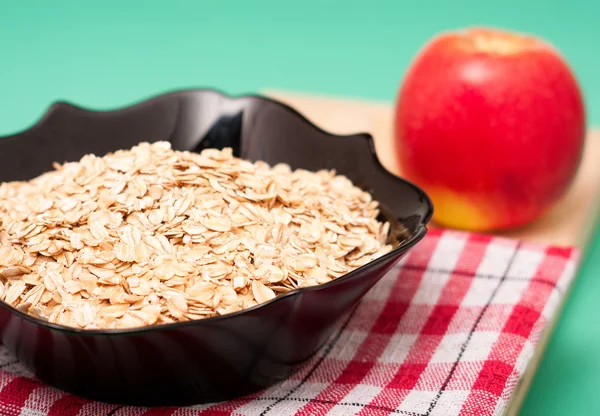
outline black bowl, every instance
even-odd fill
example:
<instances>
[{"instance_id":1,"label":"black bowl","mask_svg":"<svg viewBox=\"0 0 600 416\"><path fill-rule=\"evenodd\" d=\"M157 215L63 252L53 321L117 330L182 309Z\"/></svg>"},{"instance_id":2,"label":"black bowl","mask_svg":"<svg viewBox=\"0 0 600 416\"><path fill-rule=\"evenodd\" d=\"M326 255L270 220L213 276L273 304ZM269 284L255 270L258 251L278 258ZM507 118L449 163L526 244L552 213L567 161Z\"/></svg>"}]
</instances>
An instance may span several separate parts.
<instances>
[{"instance_id":1,"label":"black bowl","mask_svg":"<svg viewBox=\"0 0 600 416\"><path fill-rule=\"evenodd\" d=\"M197 151L207 147L232 147L236 155L249 160L262 160L272 164L280 162L309 170L334 169L373 194L408 231L409 236L386 255L332 282L287 293L261 305L233 314L196 321L128 330L79 330L41 321L0 301L0 332L4 345L42 381L75 394L106 402L136 405L181 405L224 400L256 391L283 379L320 348L342 319L371 287L423 237L432 212L431 201L422 190L388 172L377 159L371 137L367 134L336 136L319 129L290 107L263 97L249 96L232 98L212 90L189 90L162 95L129 107L107 112L90 111L65 103L55 103L35 126L16 135L0 138L0 181L27 180L51 169L53 162L74 161L89 153L100 155L119 149L129 148L143 141L170 141L175 149Z\"/></svg>"}]
</instances>

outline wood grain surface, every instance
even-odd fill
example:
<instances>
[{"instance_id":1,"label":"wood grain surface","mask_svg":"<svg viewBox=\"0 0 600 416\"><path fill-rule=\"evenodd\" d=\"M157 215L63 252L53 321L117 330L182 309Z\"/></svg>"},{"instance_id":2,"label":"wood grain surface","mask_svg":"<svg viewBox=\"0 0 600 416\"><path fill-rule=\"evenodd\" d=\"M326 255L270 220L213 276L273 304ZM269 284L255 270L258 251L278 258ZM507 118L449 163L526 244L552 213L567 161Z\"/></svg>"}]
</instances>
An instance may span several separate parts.
<instances>
[{"instance_id":1,"label":"wood grain surface","mask_svg":"<svg viewBox=\"0 0 600 416\"><path fill-rule=\"evenodd\" d=\"M522 228L500 233L495 233L509 237L555 245L584 247L588 240L594 224L600 195L600 130L590 130L586 140L584 156L575 180L563 198L538 220ZM344 134L367 132L373 135L378 156L384 166L392 172L401 176L402 172L395 159L392 131L393 105L390 103L348 98L317 96L283 91L267 90L263 94L292 106L321 128L333 133Z\"/></svg>"}]
</instances>

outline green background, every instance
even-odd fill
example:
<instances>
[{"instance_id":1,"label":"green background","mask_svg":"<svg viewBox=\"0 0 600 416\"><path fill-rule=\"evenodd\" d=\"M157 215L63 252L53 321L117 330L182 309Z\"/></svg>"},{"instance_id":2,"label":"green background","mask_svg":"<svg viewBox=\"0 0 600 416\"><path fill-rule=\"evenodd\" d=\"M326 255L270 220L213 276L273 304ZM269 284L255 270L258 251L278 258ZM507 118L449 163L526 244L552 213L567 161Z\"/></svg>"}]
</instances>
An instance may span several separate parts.
<instances>
[{"instance_id":1,"label":"green background","mask_svg":"<svg viewBox=\"0 0 600 416\"><path fill-rule=\"evenodd\" d=\"M584 89L590 124L600 124L600 21L600 3L592 1L521 0L517 1L455 1L441 0L399 1L365 1L301 0L290 2L280 0L216 1L34 1L0 0L0 136L22 130L38 119L51 102L61 99L100 109L112 108L134 102L155 94L178 88L211 86L236 94L272 87L392 100L406 68L414 54L426 40L439 31L474 25L487 25L529 32L544 37L558 47L571 64ZM573 415L600 414L600 304L597 300L600 289L600 236L596 233L586 256L577 282L548 348L522 411L523 415Z\"/></svg>"}]
</instances>

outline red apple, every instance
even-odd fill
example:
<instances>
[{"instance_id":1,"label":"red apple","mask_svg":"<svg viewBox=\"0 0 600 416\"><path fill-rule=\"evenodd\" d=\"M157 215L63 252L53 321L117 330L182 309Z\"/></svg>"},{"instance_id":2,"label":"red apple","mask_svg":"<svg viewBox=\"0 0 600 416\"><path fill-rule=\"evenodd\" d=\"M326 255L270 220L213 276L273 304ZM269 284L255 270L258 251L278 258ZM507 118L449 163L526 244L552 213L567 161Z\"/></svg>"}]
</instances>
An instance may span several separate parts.
<instances>
[{"instance_id":1,"label":"red apple","mask_svg":"<svg viewBox=\"0 0 600 416\"><path fill-rule=\"evenodd\" d=\"M409 69L402 84L397 101L395 119L397 154L405 177L423 187L432 198L435 208L434 221L443 226L475 230L498 230L525 224L537 218L565 192L575 174L581 158L585 128L585 111L581 92L573 74L557 50L538 38L496 30L480 28L440 35L426 44Z\"/></svg>"}]
</instances>

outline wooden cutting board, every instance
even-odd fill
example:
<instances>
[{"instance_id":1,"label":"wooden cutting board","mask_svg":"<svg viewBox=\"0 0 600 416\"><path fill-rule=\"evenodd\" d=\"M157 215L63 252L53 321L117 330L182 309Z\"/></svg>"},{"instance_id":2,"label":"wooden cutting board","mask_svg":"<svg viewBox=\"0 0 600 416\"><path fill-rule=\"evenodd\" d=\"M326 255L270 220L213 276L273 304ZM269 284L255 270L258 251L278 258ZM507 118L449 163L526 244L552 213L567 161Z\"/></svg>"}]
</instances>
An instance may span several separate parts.
<instances>
[{"instance_id":1,"label":"wooden cutting board","mask_svg":"<svg viewBox=\"0 0 600 416\"><path fill-rule=\"evenodd\" d=\"M573 246L584 248L594 227L600 194L600 130L591 130L588 135L585 146L584 156L576 178L568 192L549 212L537 221L522 228L497 234L519 239L564 246ZM271 90L265 90L264 94L292 106L321 128L333 133L344 134L367 132L373 136L378 156L384 166L393 173L402 176L402 172L395 159L392 131L393 107L390 103L348 98L319 96Z\"/></svg>"},{"instance_id":2,"label":"wooden cutting board","mask_svg":"<svg viewBox=\"0 0 600 416\"><path fill-rule=\"evenodd\" d=\"M575 180L566 194L550 211L536 222L516 230L500 233L508 237L554 245L574 246L584 250L595 227L600 198L600 130L589 130L586 140L583 159ZM392 133L393 105L389 103L337 97L329 97L279 91L266 90L265 95L291 105L318 126L332 133L345 134L368 132L373 136L378 157L386 168L402 177L402 172L395 159ZM551 334L561 312L559 308L552 320L546 328L533 357L515 390L504 415L511 416L517 415L527 392ZM563 305L568 297L567 293L562 300Z\"/></svg>"}]
</instances>

